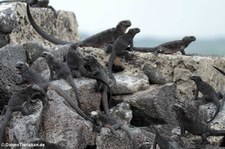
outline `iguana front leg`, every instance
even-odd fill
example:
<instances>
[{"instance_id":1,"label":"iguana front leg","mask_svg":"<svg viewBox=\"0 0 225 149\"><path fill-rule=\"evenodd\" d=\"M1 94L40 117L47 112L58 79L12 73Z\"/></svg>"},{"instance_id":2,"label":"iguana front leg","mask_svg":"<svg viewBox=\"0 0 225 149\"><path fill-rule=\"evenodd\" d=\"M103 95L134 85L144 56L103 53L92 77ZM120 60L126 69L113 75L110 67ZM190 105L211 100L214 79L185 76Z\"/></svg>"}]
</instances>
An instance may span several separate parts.
<instances>
[{"instance_id":1,"label":"iguana front leg","mask_svg":"<svg viewBox=\"0 0 225 149\"><path fill-rule=\"evenodd\" d=\"M185 134L185 128L182 126L180 126L181 136L184 136Z\"/></svg>"},{"instance_id":2,"label":"iguana front leg","mask_svg":"<svg viewBox=\"0 0 225 149\"><path fill-rule=\"evenodd\" d=\"M21 76L17 76L16 81L16 85L21 85L25 83L27 81Z\"/></svg>"},{"instance_id":3,"label":"iguana front leg","mask_svg":"<svg viewBox=\"0 0 225 149\"><path fill-rule=\"evenodd\" d=\"M130 42L130 46L129 50L132 51L133 51L133 38Z\"/></svg>"},{"instance_id":4,"label":"iguana front leg","mask_svg":"<svg viewBox=\"0 0 225 149\"><path fill-rule=\"evenodd\" d=\"M209 144L209 140L208 142L207 137L209 136L208 132L206 132L201 135L202 139L202 144Z\"/></svg>"},{"instance_id":5,"label":"iguana front leg","mask_svg":"<svg viewBox=\"0 0 225 149\"><path fill-rule=\"evenodd\" d=\"M8 105L4 105L2 112L2 115L5 115L6 112L9 107Z\"/></svg>"},{"instance_id":6,"label":"iguana front leg","mask_svg":"<svg viewBox=\"0 0 225 149\"><path fill-rule=\"evenodd\" d=\"M54 76L54 72L52 67L50 66L49 65L50 69L50 76L49 80L51 81L55 79Z\"/></svg>"},{"instance_id":7,"label":"iguana front leg","mask_svg":"<svg viewBox=\"0 0 225 149\"><path fill-rule=\"evenodd\" d=\"M180 51L182 55L186 55L184 49L180 50Z\"/></svg>"},{"instance_id":8,"label":"iguana front leg","mask_svg":"<svg viewBox=\"0 0 225 149\"><path fill-rule=\"evenodd\" d=\"M21 105L23 106L16 106L12 108L12 111L21 111L22 115L29 115L35 111L33 110L30 111L28 108L31 106L30 101L31 103L31 98L27 98L29 99Z\"/></svg>"},{"instance_id":9,"label":"iguana front leg","mask_svg":"<svg viewBox=\"0 0 225 149\"><path fill-rule=\"evenodd\" d=\"M98 73L100 73L100 69L99 68L92 65L92 67L90 67L90 71L87 72L89 73L85 76L92 78L93 77L95 77L93 78L98 77ZM103 88L103 84L98 82L97 80L97 85L95 87L96 92L98 92L102 90Z\"/></svg>"},{"instance_id":10,"label":"iguana front leg","mask_svg":"<svg viewBox=\"0 0 225 149\"><path fill-rule=\"evenodd\" d=\"M153 149L156 149L157 145L157 142L155 140L153 144Z\"/></svg>"},{"instance_id":11,"label":"iguana front leg","mask_svg":"<svg viewBox=\"0 0 225 149\"><path fill-rule=\"evenodd\" d=\"M107 43L105 52L107 53L111 53L112 51L113 44L108 44Z\"/></svg>"},{"instance_id":12,"label":"iguana front leg","mask_svg":"<svg viewBox=\"0 0 225 149\"><path fill-rule=\"evenodd\" d=\"M198 88L194 90L194 95L193 100L198 100L198 96L199 92Z\"/></svg>"},{"instance_id":13,"label":"iguana front leg","mask_svg":"<svg viewBox=\"0 0 225 149\"><path fill-rule=\"evenodd\" d=\"M104 125L104 127L109 128L112 134L115 135L117 134L115 129L110 125Z\"/></svg>"}]
</instances>

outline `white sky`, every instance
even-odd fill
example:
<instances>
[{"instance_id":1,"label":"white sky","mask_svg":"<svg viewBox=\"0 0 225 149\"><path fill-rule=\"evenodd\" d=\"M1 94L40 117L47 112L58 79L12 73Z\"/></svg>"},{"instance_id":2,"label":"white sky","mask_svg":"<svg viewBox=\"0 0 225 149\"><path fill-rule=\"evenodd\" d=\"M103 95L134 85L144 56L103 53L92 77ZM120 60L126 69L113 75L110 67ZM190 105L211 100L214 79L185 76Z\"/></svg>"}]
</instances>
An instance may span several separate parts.
<instances>
[{"instance_id":1,"label":"white sky","mask_svg":"<svg viewBox=\"0 0 225 149\"><path fill-rule=\"evenodd\" d=\"M50 0L50 4L57 10L66 10L73 11L76 15L79 26L79 31L85 32L93 34L98 32L115 26L120 20L129 19L132 23L132 27L139 27L142 31L136 36L140 37L144 36L165 38L170 37L182 37L188 35L192 35L204 38L225 37L225 0Z\"/></svg>"}]
</instances>

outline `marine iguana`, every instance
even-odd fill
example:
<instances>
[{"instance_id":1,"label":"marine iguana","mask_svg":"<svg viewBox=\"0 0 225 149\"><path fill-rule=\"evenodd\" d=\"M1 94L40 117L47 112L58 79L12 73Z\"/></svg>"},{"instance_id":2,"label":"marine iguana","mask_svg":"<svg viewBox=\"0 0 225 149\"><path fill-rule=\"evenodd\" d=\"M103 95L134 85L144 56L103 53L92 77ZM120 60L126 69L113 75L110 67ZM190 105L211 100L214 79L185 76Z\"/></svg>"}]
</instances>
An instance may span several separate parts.
<instances>
[{"instance_id":1,"label":"marine iguana","mask_svg":"<svg viewBox=\"0 0 225 149\"><path fill-rule=\"evenodd\" d=\"M97 129L101 129L103 127L109 128L114 135L116 134L116 131L114 130L120 129L124 130L127 134L129 138L132 142L132 147L133 149L137 149L137 145L134 139L132 132L131 132L129 127L125 124L123 124L116 119L115 117L104 114L99 111L92 111L91 115L93 119L97 126L98 126L100 127Z\"/></svg>"},{"instance_id":2,"label":"marine iguana","mask_svg":"<svg viewBox=\"0 0 225 149\"><path fill-rule=\"evenodd\" d=\"M47 89L52 89L56 91L60 96L64 97L64 98L69 104L69 106L76 110L76 112L80 115L85 119L90 121L93 122L93 120L89 117L75 104L74 103L72 99L61 89L55 85L51 84L41 76L35 72L29 67L27 66L29 65L23 62L18 61L16 65L16 67L19 71L20 74L22 78L20 82L19 83L21 84L25 82L29 83L30 84L37 84L40 88L43 94L43 91L46 96L47 96L45 91L49 90Z\"/></svg>"},{"instance_id":3,"label":"marine iguana","mask_svg":"<svg viewBox=\"0 0 225 149\"><path fill-rule=\"evenodd\" d=\"M8 105L5 105L3 109L3 113L4 115L3 119L0 123L1 124L0 131L0 149L3 142L4 134L6 126L7 126L11 116L12 112L17 111L22 111L20 112L24 115L28 115L32 113L32 112L27 109L26 106L29 106L31 100L38 94L39 94L43 95L40 90L39 86L37 85L33 85L21 90L20 90L17 92L13 93L10 99L9 100Z\"/></svg>"},{"instance_id":4,"label":"marine iguana","mask_svg":"<svg viewBox=\"0 0 225 149\"><path fill-rule=\"evenodd\" d=\"M157 144L160 148L161 149L181 149L184 147L182 147L176 142L169 137L165 136L162 136L164 135L160 132L159 131L156 127L155 129L156 135L155 134L155 139L153 145L153 149L156 149L157 148Z\"/></svg>"},{"instance_id":5,"label":"marine iguana","mask_svg":"<svg viewBox=\"0 0 225 149\"><path fill-rule=\"evenodd\" d=\"M133 39L136 34L140 32L140 29L138 28L131 28L133 29L129 29L129 31L125 34L119 36L116 40L113 45L112 50L110 57L108 61L108 69L110 77L114 80L113 81L112 85L114 85L116 81L113 75L112 74L112 66L116 57L119 56L123 56L128 57L128 51L126 50L129 45L130 45L131 50L133 47Z\"/></svg>"},{"instance_id":6,"label":"marine iguana","mask_svg":"<svg viewBox=\"0 0 225 149\"><path fill-rule=\"evenodd\" d=\"M85 59L86 63L85 68L91 73L89 74L84 76L86 76L97 80L98 86L97 91L100 91L102 95L102 102L103 108L106 114L109 115L110 115L109 105L110 99L111 101L112 92L110 87L109 87L107 79L106 74L102 65L92 56L86 56ZM109 97L107 94L109 91Z\"/></svg>"},{"instance_id":7,"label":"marine iguana","mask_svg":"<svg viewBox=\"0 0 225 149\"><path fill-rule=\"evenodd\" d=\"M0 48L4 47L6 45L10 42L9 39L9 34L7 33L2 33L0 30Z\"/></svg>"},{"instance_id":8,"label":"marine iguana","mask_svg":"<svg viewBox=\"0 0 225 149\"><path fill-rule=\"evenodd\" d=\"M45 96L44 100L43 98L44 105L48 104L47 93L46 95L45 89L47 88L48 82L43 78L42 77L42 76L36 73L35 73L33 69L29 68L28 64L20 61L17 62L15 67L19 70L18 74L22 75L21 76L20 80L17 81L17 85L23 84L26 83L33 85L36 84L40 87L40 90Z\"/></svg>"},{"instance_id":9,"label":"marine iguana","mask_svg":"<svg viewBox=\"0 0 225 149\"><path fill-rule=\"evenodd\" d=\"M133 51L144 52L154 52L156 54L160 53L165 54L171 54L175 53L179 51L183 54L181 55L185 55L185 53L184 49L192 42L196 40L197 39L193 36L186 36L181 40L177 40L168 42L157 46L152 48L148 47L133 47Z\"/></svg>"},{"instance_id":10,"label":"marine iguana","mask_svg":"<svg viewBox=\"0 0 225 149\"><path fill-rule=\"evenodd\" d=\"M118 23L116 27L108 29L94 35L83 40L79 45L80 46L91 46L97 48L99 48L107 44L111 44L121 35L125 34L127 28L131 26L131 24L130 20L123 20Z\"/></svg>"},{"instance_id":11,"label":"marine iguana","mask_svg":"<svg viewBox=\"0 0 225 149\"><path fill-rule=\"evenodd\" d=\"M184 108L179 105L175 104L172 108L175 112L176 116L176 120L177 119L181 129L181 135L184 135L186 130L194 135L198 135L202 137L202 143L208 143L207 137L210 136L225 136L225 130L216 130L209 128L206 124L201 122L196 119L196 121L195 121L190 117L186 114Z\"/></svg>"},{"instance_id":12,"label":"marine iguana","mask_svg":"<svg viewBox=\"0 0 225 149\"><path fill-rule=\"evenodd\" d=\"M107 44L113 43L116 38L123 34L125 34L126 29L131 26L131 24L130 20L122 20L124 21L120 21L117 25L116 28L111 28L103 31L92 36L87 38L79 43L78 42L79 46L91 46L95 48L99 48L106 45ZM74 42L63 41L50 35L43 30L38 26L31 15L29 5L27 5L27 12L28 18L31 24L36 31L45 39L57 45L61 45L70 44Z\"/></svg>"},{"instance_id":13,"label":"marine iguana","mask_svg":"<svg viewBox=\"0 0 225 149\"><path fill-rule=\"evenodd\" d=\"M220 110L221 106L220 104L218 95L215 90L211 85L206 82L202 80L200 76L191 76L190 79L194 81L196 85L197 89L196 87L196 93L194 99L197 99L198 97L198 92L200 91L202 93L203 97L207 102L211 102L215 104L216 106L216 111L214 115L210 121L207 122L210 122L216 117Z\"/></svg>"},{"instance_id":14,"label":"marine iguana","mask_svg":"<svg viewBox=\"0 0 225 149\"><path fill-rule=\"evenodd\" d=\"M64 62L65 60L68 67L69 67L72 73L73 77L78 78L85 75L90 75L90 72L87 71L84 67L84 66L86 62L81 54L80 52L79 54L79 46L76 44L71 44L71 45L68 50L67 53L64 58Z\"/></svg>"},{"instance_id":15,"label":"marine iguana","mask_svg":"<svg viewBox=\"0 0 225 149\"><path fill-rule=\"evenodd\" d=\"M77 88L74 82L72 74L68 66L64 63L60 61L56 60L56 59L51 53L47 52L43 52L41 55L41 57L45 58L48 65L50 69L50 80L53 80L54 78L54 73L56 74L57 78L58 79L62 79L66 80L69 85L73 88L76 95L76 99L78 103L79 107L81 107L79 96L79 93Z\"/></svg>"}]
</instances>

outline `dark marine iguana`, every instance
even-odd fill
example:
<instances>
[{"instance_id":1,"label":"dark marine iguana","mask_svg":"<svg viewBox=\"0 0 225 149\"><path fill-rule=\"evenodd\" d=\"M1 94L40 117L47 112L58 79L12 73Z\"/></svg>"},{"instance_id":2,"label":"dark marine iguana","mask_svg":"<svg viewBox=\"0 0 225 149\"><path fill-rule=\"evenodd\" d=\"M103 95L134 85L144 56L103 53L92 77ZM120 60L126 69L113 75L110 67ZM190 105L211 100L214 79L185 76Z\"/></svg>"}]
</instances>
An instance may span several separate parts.
<instances>
[{"instance_id":1,"label":"dark marine iguana","mask_svg":"<svg viewBox=\"0 0 225 149\"><path fill-rule=\"evenodd\" d=\"M58 86L51 84L40 75L33 70L33 69L29 67L27 63L22 62L18 61L16 65L17 70L18 69L21 76L22 77L20 82L19 83L21 84L25 82L29 83L30 84L37 84L40 88L43 94L43 91L47 97L46 92L48 89L52 89L54 90L66 100L69 104L69 106L76 110L76 112L82 116L83 118L92 122L94 121L89 117L75 104L74 103L70 97L61 89Z\"/></svg>"},{"instance_id":2,"label":"dark marine iguana","mask_svg":"<svg viewBox=\"0 0 225 149\"><path fill-rule=\"evenodd\" d=\"M2 33L0 30L0 48L4 47L6 45L10 42L9 39L10 41L9 37L9 34L7 33Z\"/></svg>"},{"instance_id":3,"label":"dark marine iguana","mask_svg":"<svg viewBox=\"0 0 225 149\"><path fill-rule=\"evenodd\" d=\"M112 66L116 57L119 56L125 56L127 59L129 52L126 50L129 45L130 45L131 50L133 47L133 39L136 34L140 32L140 29L138 28L131 28L133 29L129 29L129 31L125 34L122 35L117 38L112 47L112 51L108 61L108 69L110 77L113 79L112 85L116 84L114 83L116 82L114 77L112 73Z\"/></svg>"},{"instance_id":4,"label":"dark marine iguana","mask_svg":"<svg viewBox=\"0 0 225 149\"><path fill-rule=\"evenodd\" d=\"M45 97L43 101L45 105L49 103L48 102L47 96L45 90L47 87L47 82L46 80L41 77L43 76L41 76L36 73L35 73L33 69L29 68L28 64L20 61L17 62L15 67L19 70L18 74L22 75L21 76L20 80L17 81L17 85L23 84L26 83L33 85L36 84L40 87L40 91L45 95Z\"/></svg>"},{"instance_id":5,"label":"dark marine iguana","mask_svg":"<svg viewBox=\"0 0 225 149\"><path fill-rule=\"evenodd\" d=\"M37 85L33 85L18 91L12 94L12 95L8 102L8 105L5 105L3 109L3 113L4 115L3 119L0 123L0 149L3 142L4 134L6 126L7 126L11 116L12 112L16 111L20 111L23 115L28 115L32 113L33 111L28 110L26 106L30 106L29 105L32 99L34 99L39 93L42 97L44 96L40 90L39 86Z\"/></svg>"},{"instance_id":6,"label":"dark marine iguana","mask_svg":"<svg viewBox=\"0 0 225 149\"><path fill-rule=\"evenodd\" d=\"M78 45L81 46L91 46L97 48L99 48L107 44L111 44L121 35L125 34L127 28L131 26L131 24L130 20L123 20L118 23L116 27L108 29L96 34L85 39Z\"/></svg>"},{"instance_id":7,"label":"dark marine iguana","mask_svg":"<svg viewBox=\"0 0 225 149\"><path fill-rule=\"evenodd\" d=\"M192 42L196 40L197 39L193 36L186 36L181 40L177 40L168 42L157 46L152 48L148 47L133 47L133 51L144 52L154 52L156 54L160 53L165 54L171 54L175 53L179 51L183 54L181 55L185 55L185 53L184 49Z\"/></svg>"},{"instance_id":8,"label":"dark marine iguana","mask_svg":"<svg viewBox=\"0 0 225 149\"><path fill-rule=\"evenodd\" d=\"M89 77L95 79L96 79L98 84L97 91L100 91L102 95L102 104L101 104L104 110L107 115L110 115L109 104L109 103L111 100L112 92L110 87L109 87L107 79L106 74L102 65L92 56L86 56L85 59L86 62L85 69L89 71L91 73L89 74L84 76ZM108 94L109 91L109 96Z\"/></svg>"},{"instance_id":9,"label":"dark marine iguana","mask_svg":"<svg viewBox=\"0 0 225 149\"><path fill-rule=\"evenodd\" d=\"M128 126L125 124L123 124L116 119L115 117L104 114L102 112L98 111L92 111L91 115L96 125L100 127L98 127L99 131L98 129L99 132L102 127L104 127L109 128L114 135L116 134L116 131L114 130L120 129L124 130L127 134L129 138L132 142L132 149L137 149L137 145L133 136L132 132L130 130L129 126Z\"/></svg>"},{"instance_id":10,"label":"dark marine iguana","mask_svg":"<svg viewBox=\"0 0 225 149\"><path fill-rule=\"evenodd\" d=\"M64 57L64 62L65 60L68 67L69 67L72 73L73 77L78 78L85 75L90 75L90 74L84 67L84 66L86 63L81 53L79 53L79 48L78 44L71 44L71 45L68 50L65 56Z\"/></svg>"},{"instance_id":11,"label":"dark marine iguana","mask_svg":"<svg viewBox=\"0 0 225 149\"><path fill-rule=\"evenodd\" d=\"M184 135L186 130L194 135L198 135L202 137L202 143L208 143L207 137L210 136L225 136L225 130L216 130L209 128L205 123L201 123L203 122L197 120L195 121L190 117L186 114L184 108L179 105L175 104L172 108L175 112L176 116L176 120L177 119L181 129L181 135Z\"/></svg>"},{"instance_id":12,"label":"dark marine iguana","mask_svg":"<svg viewBox=\"0 0 225 149\"><path fill-rule=\"evenodd\" d=\"M156 129L155 127L155 139L153 143L153 149L156 149L157 148L157 144L160 148L161 149L184 149L184 148L180 146L182 145L180 145L174 140L170 137L168 136L164 136L164 133L160 132L157 127Z\"/></svg>"},{"instance_id":13,"label":"dark marine iguana","mask_svg":"<svg viewBox=\"0 0 225 149\"><path fill-rule=\"evenodd\" d=\"M214 115L210 121L207 122L210 122L216 117L220 110L221 106L220 104L218 95L215 90L211 85L206 82L203 81L200 76L191 76L190 79L194 81L196 85L197 89L196 87L196 90L195 94L196 92L194 99L197 99L198 97L198 92L200 91L202 93L203 97L207 102L211 102L215 104L216 106L216 111Z\"/></svg>"},{"instance_id":14,"label":"dark marine iguana","mask_svg":"<svg viewBox=\"0 0 225 149\"><path fill-rule=\"evenodd\" d=\"M62 79L66 80L68 84L72 87L76 95L76 99L78 103L79 107L81 107L79 96L79 93L77 88L74 82L72 74L69 68L65 63L58 60L56 60L56 58L49 52L42 52L41 55L41 57L45 58L46 61L50 69L50 80L53 80L54 78L54 72L56 75L57 79Z\"/></svg>"},{"instance_id":15,"label":"dark marine iguana","mask_svg":"<svg viewBox=\"0 0 225 149\"><path fill-rule=\"evenodd\" d=\"M96 34L84 40L79 43L78 42L79 46L91 46L95 48L97 48L105 46L106 44L110 44L114 42L115 39L119 36L123 34L125 34L126 29L131 26L131 22L128 20L122 20L124 21L120 21L117 25L116 28L111 28ZM28 18L31 24L36 31L45 39L57 45L61 45L70 44L74 42L63 41L50 35L43 30L37 25L32 16L30 10L29 5L27 5L27 12Z\"/></svg>"}]
</instances>

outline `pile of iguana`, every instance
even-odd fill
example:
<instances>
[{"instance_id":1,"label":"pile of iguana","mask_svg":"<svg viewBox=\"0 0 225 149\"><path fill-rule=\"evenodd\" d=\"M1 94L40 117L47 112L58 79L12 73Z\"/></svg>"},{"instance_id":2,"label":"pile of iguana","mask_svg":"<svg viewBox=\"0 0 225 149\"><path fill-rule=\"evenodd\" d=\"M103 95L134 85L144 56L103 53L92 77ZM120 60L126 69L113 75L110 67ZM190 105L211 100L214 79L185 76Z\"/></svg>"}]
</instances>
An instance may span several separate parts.
<instances>
[{"instance_id":1,"label":"pile of iguana","mask_svg":"<svg viewBox=\"0 0 225 149\"><path fill-rule=\"evenodd\" d=\"M92 78L97 80L98 85L96 89L96 90L101 92L102 94L102 111L107 117L112 118L114 117L110 114L109 106L108 102L110 101L112 95L110 85L109 87L105 72L103 68L103 67L95 58L91 56L87 56L84 58L80 57L84 63L80 63L81 66L77 67L68 67L68 61L65 63L55 59L55 58L51 53L47 52L43 52L40 57L44 57L49 66L50 70L50 76L49 81L44 79L31 68L26 63L18 61L16 65L16 67L19 71L20 76L21 74L21 80L17 83L20 84L25 83L25 82L32 85L32 84L36 84L39 86L41 93L45 95L46 97L46 92L48 89L52 89L56 91L59 95L63 96L66 100L66 105L73 109L79 114L87 120L88 120L92 123L94 127L98 126L99 124L94 122L94 119L85 114L74 102L63 90L56 86L51 84L50 81L54 79L54 73L56 73L57 79L62 78L66 80L73 88L77 90L76 86L73 80L72 74L72 70L69 68L78 68L77 70L82 67L82 68L86 73L79 73L83 75L81 76ZM72 44L68 51L68 53L73 51L76 52L76 46ZM70 60L69 54L68 55L67 53L66 60ZM78 91L75 91L76 97L78 97ZM48 102L46 98L44 98L45 100L44 101Z\"/></svg>"},{"instance_id":2,"label":"pile of iguana","mask_svg":"<svg viewBox=\"0 0 225 149\"><path fill-rule=\"evenodd\" d=\"M114 28L110 28L85 39L79 42L70 42L55 38L47 33L38 26L32 16L30 11L30 7L49 7L49 1L28 0L22 1L20 2L26 2L28 19L35 30L45 39L55 44L69 44L69 49L64 57L64 61L57 60L52 53L45 51L38 56L45 58L50 70L50 76L49 80L46 80L32 69L27 63L18 61L16 67L19 71L21 78L18 84L28 83L30 86L13 94L8 104L3 111L4 116L0 126L0 143L3 143L4 133L12 112L17 111L21 111L24 116L33 112L29 110L31 100L38 97L43 101L44 107L47 107L49 104L46 92L50 89L54 90L61 96L65 98L64 103L79 114L85 119L91 122L94 128L101 129L101 127L108 127L115 136L116 130L120 128L126 132L132 143L132 148L137 149L138 147L135 141L132 133L127 125L123 124L111 114L109 104L111 101L112 94L111 87L115 85L116 81L112 72L112 66L114 63L116 57L124 57L129 60L130 52L134 51L143 52L150 52L166 54L172 54L180 51L184 56L185 54L184 49L192 42L197 39L193 36L187 36L182 39L165 43L152 48L148 47L134 47L133 39L136 34L140 32L140 28L132 28L125 32L131 26L131 22L127 20L120 21ZM82 111L80 107L79 91L75 83L73 78L78 78L80 77L86 77L98 80L97 81L96 90L101 93L102 102L100 111L92 117ZM181 128L181 134L183 135L186 130L195 135L199 135L202 137L203 143L208 143L207 138L209 136L225 136L225 130L215 130L211 129L205 124L196 120L186 114L185 109L175 104L172 109L174 110L178 122ZM214 103L216 106L215 115L207 122L211 122L217 115L222 107L219 101L219 95L211 85L204 81L198 76L193 76L189 78L194 81L197 87L194 99L198 99L198 93L201 92L205 101ZM95 57L90 55L84 57L79 47L88 47L90 46L96 48L107 48L106 51L110 52L108 63L108 73ZM70 96L57 86L50 83L54 79L61 79L61 78L67 81L67 82L73 89L75 93L78 106ZM153 148L156 148L157 144L161 148L176 148L171 143L170 139L163 136L157 131L154 145L153 143ZM220 72L225 76L225 72L218 68L214 67ZM16 0L12 1L6 1L0 2L0 4L4 2L16 2ZM111 77L112 81L108 80L108 77ZM223 101L225 98L223 95ZM54 146L55 144L49 144Z\"/></svg>"}]
</instances>

